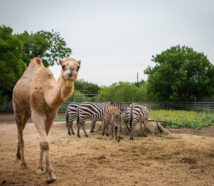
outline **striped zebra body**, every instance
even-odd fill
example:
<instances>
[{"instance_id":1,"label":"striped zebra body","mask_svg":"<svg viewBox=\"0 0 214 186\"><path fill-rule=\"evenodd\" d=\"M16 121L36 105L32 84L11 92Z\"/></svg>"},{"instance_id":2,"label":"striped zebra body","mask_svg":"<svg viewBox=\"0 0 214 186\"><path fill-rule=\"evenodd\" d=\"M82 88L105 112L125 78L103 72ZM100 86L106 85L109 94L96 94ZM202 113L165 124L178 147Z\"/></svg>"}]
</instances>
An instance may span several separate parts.
<instances>
[{"instance_id":1,"label":"striped zebra body","mask_svg":"<svg viewBox=\"0 0 214 186\"><path fill-rule=\"evenodd\" d=\"M148 111L147 107L139 104L131 104L129 108L124 112L123 117L123 121L126 125L130 133L130 139L133 140L134 138L135 126L138 124L136 123L140 123L140 129L142 133L142 123L146 124L148 119ZM128 126L129 123L129 127ZM130 127L130 129L128 128Z\"/></svg>"},{"instance_id":2,"label":"striped zebra body","mask_svg":"<svg viewBox=\"0 0 214 186\"><path fill-rule=\"evenodd\" d=\"M73 103L71 103L67 106L66 115L66 125L68 130L68 134L70 135L72 134L70 133L75 134L73 128L73 121L76 120L77 120L77 108L79 107L79 103L71 102Z\"/></svg>"},{"instance_id":3,"label":"striped zebra body","mask_svg":"<svg viewBox=\"0 0 214 186\"><path fill-rule=\"evenodd\" d=\"M94 130L96 121L102 121L104 118L104 116L106 108L109 104L110 103L82 103L78 108L78 114L77 112L78 117L77 118L77 136L80 137L80 129L81 125L84 131L86 137L87 136L88 136L85 129L85 121L88 119L93 120L91 128L91 133Z\"/></svg>"}]
</instances>

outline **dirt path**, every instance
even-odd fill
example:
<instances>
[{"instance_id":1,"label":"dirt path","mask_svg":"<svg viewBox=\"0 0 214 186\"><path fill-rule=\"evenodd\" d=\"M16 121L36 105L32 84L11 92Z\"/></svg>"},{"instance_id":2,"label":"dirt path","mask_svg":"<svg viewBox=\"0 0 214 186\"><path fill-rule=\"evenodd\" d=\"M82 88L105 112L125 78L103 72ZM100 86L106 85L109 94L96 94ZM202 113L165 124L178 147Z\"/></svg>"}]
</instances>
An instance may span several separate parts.
<instances>
[{"instance_id":1,"label":"dirt path","mask_svg":"<svg viewBox=\"0 0 214 186\"><path fill-rule=\"evenodd\" d=\"M64 124L55 124L51 130L50 136L51 148L50 152L53 165L55 169L58 180L52 185L137 185L160 186L169 185L192 186L208 186L214 185L214 138L187 134L174 134L169 138L147 137L149 138L137 138L133 141L129 141L127 136L119 143L109 138L94 134L87 138L83 136L79 139L75 136L68 136ZM28 124L24 132L26 160L30 169L22 170L19 163L15 158L17 138L16 127L14 124L7 125L2 123L0 126L0 184L41 185L45 185L46 175L41 175L36 173L36 167L39 155L39 137L33 124Z\"/></svg>"}]
</instances>

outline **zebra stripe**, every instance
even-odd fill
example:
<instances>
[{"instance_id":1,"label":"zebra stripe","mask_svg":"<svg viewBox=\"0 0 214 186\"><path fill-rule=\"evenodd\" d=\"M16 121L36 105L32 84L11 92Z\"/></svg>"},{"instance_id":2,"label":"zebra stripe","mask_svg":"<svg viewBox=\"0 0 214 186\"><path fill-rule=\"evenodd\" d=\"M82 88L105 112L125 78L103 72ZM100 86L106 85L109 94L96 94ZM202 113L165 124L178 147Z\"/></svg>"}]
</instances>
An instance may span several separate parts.
<instances>
[{"instance_id":1,"label":"zebra stripe","mask_svg":"<svg viewBox=\"0 0 214 186\"><path fill-rule=\"evenodd\" d=\"M90 119L94 121L102 120L104 119L104 115L106 108L109 104L110 103L83 103L79 105L78 110L77 124L78 128L77 132L77 136L80 137L80 127L81 125L84 131L86 137L87 136L88 136L85 129L85 120ZM97 122L92 122L91 131L93 131L95 127L95 123Z\"/></svg>"},{"instance_id":2,"label":"zebra stripe","mask_svg":"<svg viewBox=\"0 0 214 186\"><path fill-rule=\"evenodd\" d=\"M148 119L148 111L147 107L143 105L144 106L137 104L131 104L129 108L127 108L127 109L123 115L123 120L127 127L130 133L130 139L133 140L134 138L134 129L138 122L139 124L140 122L140 127L142 131L142 123L146 124ZM129 128L127 124L129 123L130 129Z\"/></svg>"},{"instance_id":3,"label":"zebra stripe","mask_svg":"<svg viewBox=\"0 0 214 186\"><path fill-rule=\"evenodd\" d=\"M109 134L108 135L109 130L108 132L109 128L109 126L110 124L112 128L113 126L113 114L117 112L120 112L120 108L116 107L117 106L108 105L105 112L103 126L103 130L102 135L104 135L105 133L106 128L107 130L106 135L108 136Z\"/></svg>"},{"instance_id":4,"label":"zebra stripe","mask_svg":"<svg viewBox=\"0 0 214 186\"><path fill-rule=\"evenodd\" d=\"M68 131L68 133L70 136L72 131L72 134L75 134L73 130L73 121L77 119L77 109L79 105L79 103L73 102L71 103L67 106L66 113L66 124Z\"/></svg>"},{"instance_id":5,"label":"zebra stripe","mask_svg":"<svg viewBox=\"0 0 214 186\"><path fill-rule=\"evenodd\" d=\"M87 102L89 103L83 103L79 105L78 110L78 122L77 120L78 126L77 136L80 137L80 135L79 130L81 125L83 129L86 136L87 136L87 134L85 128L85 120L89 119L93 120L91 127L91 132L94 132L94 128L95 128L96 121L103 121L106 114L109 114L105 112L109 105L122 109L120 110L125 109L125 106L123 104L114 102L100 103L93 103Z\"/></svg>"}]
</instances>

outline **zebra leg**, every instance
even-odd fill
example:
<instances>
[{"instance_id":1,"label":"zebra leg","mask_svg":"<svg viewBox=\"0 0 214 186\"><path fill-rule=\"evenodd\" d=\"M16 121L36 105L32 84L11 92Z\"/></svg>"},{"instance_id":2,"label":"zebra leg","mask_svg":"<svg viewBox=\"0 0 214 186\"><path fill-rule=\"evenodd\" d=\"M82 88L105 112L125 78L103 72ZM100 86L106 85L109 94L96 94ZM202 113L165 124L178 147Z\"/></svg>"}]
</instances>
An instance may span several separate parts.
<instances>
[{"instance_id":1,"label":"zebra leg","mask_svg":"<svg viewBox=\"0 0 214 186\"><path fill-rule=\"evenodd\" d=\"M71 123L71 131L74 136L75 134L75 133L73 129L73 120Z\"/></svg>"},{"instance_id":2,"label":"zebra leg","mask_svg":"<svg viewBox=\"0 0 214 186\"><path fill-rule=\"evenodd\" d=\"M77 122L77 137L81 138L80 137L80 129L81 123L79 122Z\"/></svg>"},{"instance_id":3,"label":"zebra leg","mask_svg":"<svg viewBox=\"0 0 214 186\"><path fill-rule=\"evenodd\" d=\"M114 128L115 136L115 140L117 140L118 134L117 136L118 131L118 127L116 125Z\"/></svg>"},{"instance_id":4,"label":"zebra leg","mask_svg":"<svg viewBox=\"0 0 214 186\"><path fill-rule=\"evenodd\" d=\"M111 126L112 140L114 137L114 128L115 130L114 126L115 127L112 123Z\"/></svg>"},{"instance_id":5,"label":"zebra leg","mask_svg":"<svg viewBox=\"0 0 214 186\"><path fill-rule=\"evenodd\" d=\"M142 121L140 123L140 135L142 138L143 134Z\"/></svg>"},{"instance_id":6,"label":"zebra leg","mask_svg":"<svg viewBox=\"0 0 214 186\"><path fill-rule=\"evenodd\" d=\"M82 125L82 128L84 132L86 138L87 137L88 137L85 127L85 120Z\"/></svg>"},{"instance_id":7,"label":"zebra leg","mask_svg":"<svg viewBox=\"0 0 214 186\"><path fill-rule=\"evenodd\" d=\"M67 124L68 134L71 135L71 123L68 118Z\"/></svg>"},{"instance_id":8,"label":"zebra leg","mask_svg":"<svg viewBox=\"0 0 214 186\"><path fill-rule=\"evenodd\" d=\"M91 126L91 128L90 133L94 133L95 126L96 122L96 120L93 120Z\"/></svg>"},{"instance_id":9,"label":"zebra leg","mask_svg":"<svg viewBox=\"0 0 214 186\"><path fill-rule=\"evenodd\" d=\"M134 124L133 121L130 127L130 140L134 140Z\"/></svg>"},{"instance_id":10,"label":"zebra leg","mask_svg":"<svg viewBox=\"0 0 214 186\"><path fill-rule=\"evenodd\" d=\"M119 134L117 141L120 142L120 139L122 139L121 135L122 129L122 125L120 123L119 132L118 130Z\"/></svg>"},{"instance_id":11,"label":"zebra leg","mask_svg":"<svg viewBox=\"0 0 214 186\"><path fill-rule=\"evenodd\" d=\"M124 122L125 126L126 124L126 129L127 127L129 134L131 132L127 122Z\"/></svg>"},{"instance_id":12,"label":"zebra leg","mask_svg":"<svg viewBox=\"0 0 214 186\"><path fill-rule=\"evenodd\" d=\"M106 127L106 132L107 130L106 135L107 136L109 136L109 124L107 122Z\"/></svg>"},{"instance_id":13,"label":"zebra leg","mask_svg":"<svg viewBox=\"0 0 214 186\"><path fill-rule=\"evenodd\" d=\"M106 122L104 120L103 125L102 137L103 135L104 137L106 126Z\"/></svg>"}]
</instances>

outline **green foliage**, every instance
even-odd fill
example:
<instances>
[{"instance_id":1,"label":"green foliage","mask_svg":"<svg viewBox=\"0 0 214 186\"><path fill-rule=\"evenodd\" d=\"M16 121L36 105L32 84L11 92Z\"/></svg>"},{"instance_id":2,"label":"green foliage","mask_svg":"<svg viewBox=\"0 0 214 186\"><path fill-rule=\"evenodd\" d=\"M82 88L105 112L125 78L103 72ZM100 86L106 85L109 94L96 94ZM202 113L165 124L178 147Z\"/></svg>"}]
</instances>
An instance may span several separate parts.
<instances>
[{"instance_id":1,"label":"green foliage","mask_svg":"<svg viewBox=\"0 0 214 186\"><path fill-rule=\"evenodd\" d=\"M82 93L89 97L93 97L97 94L99 93L100 87L96 84L92 83L82 80L78 80L76 81L75 82L75 89L80 91Z\"/></svg>"},{"instance_id":2,"label":"green foliage","mask_svg":"<svg viewBox=\"0 0 214 186\"><path fill-rule=\"evenodd\" d=\"M55 32L52 30L51 32L43 31L39 31L35 33L29 33L26 31L23 33L15 35L21 40L23 47L23 59L26 64L28 64L33 57L38 56L42 57L44 62L45 66L53 65L57 62L59 58L68 57L71 53L71 49L67 47L66 48L66 43L62 37L61 39L59 32Z\"/></svg>"},{"instance_id":3,"label":"green foliage","mask_svg":"<svg viewBox=\"0 0 214 186\"><path fill-rule=\"evenodd\" d=\"M22 45L19 39L13 35L12 34L12 29L8 27L4 26L0 26L0 77L0 101L1 103L11 99L12 91L13 88L17 80L21 75L25 69L25 65L22 59Z\"/></svg>"},{"instance_id":4,"label":"green foliage","mask_svg":"<svg viewBox=\"0 0 214 186\"><path fill-rule=\"evenodd\" d=\"M204 54L195 51L191 48L185 47L175 46L153 57L152 59L156 64L154 68L148 67L145 71L145 73L148 74L148 90L149 96L155 100L160 101L164 101L168 100L173 101L193 101L196 96L199 99L205 96L209 96L213 95L214 91L214 65L212 65Z\"/></svg>"},{"instance_id":5,"label":"green foliage","mask_svg":"<svg viewBox=\"0 0 214 186\"><path fill-rule=\"evenodd\" d=\"M45 65L46 66L52 65L57 62L58 58L62 58L71 55L71 49L66 46L66 43L63 38L61 38L59 33L53 31L49 32L43 31L39 31L35 33L29 33L26 31L23 33L17 34L13 34L13 29L9 27L4 26L0 26L0 75L1 73L0 80L0 103L6 102L11 100L12 90L16 82L20 77L26 68L26 64L28 64L33 57L37 56L42 57Z\"/></svg>"},{"instance_id":6,"label":"green foliage","mask_svg":"<svg viewBox=\"0 0 214 186\"><path fill-rule=\"evenodd\" d=\"M146 100L146 84L141 85L143 86L138 87L135 85L131 83L125 82L118 82L120 83L116 83L108 87L102 87L101 92L100 90L100 95L103 100L113 101L124 102L141 102Z\"/></svg>"},{"instance_id":7,"label":"green foliage","mask_svg":"<svg viewBox=\"0 0 214 186\"><path fill-rule=\"evenodd\" d=\"M199 128L199 129L207 126L214 125L214 113L197 112L189 111L185 111L165 110L151 110L150 113L150 118L162 121L165 121L161 124L163 124L163 126L170 128Z\"/></svg>"}]
</instances>

